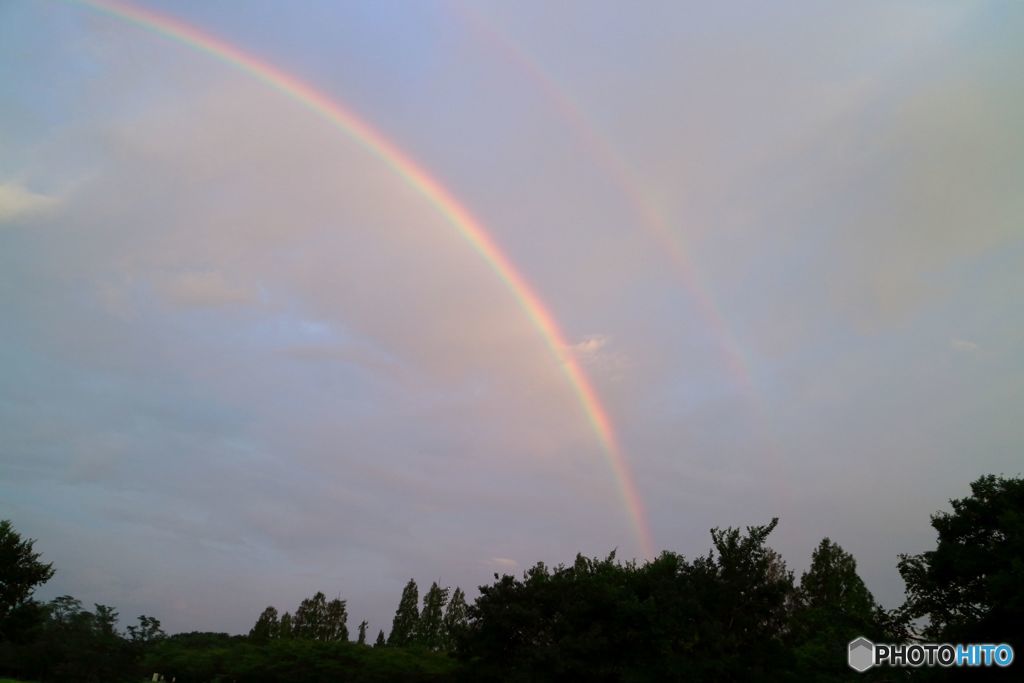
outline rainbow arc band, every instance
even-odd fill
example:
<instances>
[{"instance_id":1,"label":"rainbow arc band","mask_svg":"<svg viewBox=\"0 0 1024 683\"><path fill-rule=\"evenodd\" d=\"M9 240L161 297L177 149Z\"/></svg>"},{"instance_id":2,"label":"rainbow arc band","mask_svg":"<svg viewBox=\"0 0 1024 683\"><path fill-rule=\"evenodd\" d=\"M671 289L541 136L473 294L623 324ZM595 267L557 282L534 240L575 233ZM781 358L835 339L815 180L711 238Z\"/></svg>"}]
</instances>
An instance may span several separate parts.
<instances>
[{"instance_id":1,"label":"rainbow arc band","mask_svg":"<svg viewBox=\"0 0 1024 683\"><path fill-rule=\"evenodd\" d=\"M491 267L513 295L556 358L602 446L615 478L641 548L646 557L653 557L654 545L644 507L628 464L616 438L609 416L551 313L478 220L438 181L405 152L345 106L293 75L261 60L224 40L180 20L139 6L113 0L77 0L79 4L160 35L230 64L305 107L348 135L381 160L429 202L459 233Z\"/></svg>"},{"instance_id":2,"label":"rainbow arc band","mask_svg":"<svg viewBox=\"0 0 1024 683\"><path fill-rule=\"evenodd\" d=\"M448 4L480 40L523 74L550 105L593 162L621 194L641 226L658 245L672 265L672 271L691 298L701 317L716 335L722 357L737 388L753 398L754 388L749 366L735 337L731 332L701 278L681 235L676 232L648 198L634 172L569 95L530 54L494 26L468 2L454 0Z\"/></svg>"}]
</instances>

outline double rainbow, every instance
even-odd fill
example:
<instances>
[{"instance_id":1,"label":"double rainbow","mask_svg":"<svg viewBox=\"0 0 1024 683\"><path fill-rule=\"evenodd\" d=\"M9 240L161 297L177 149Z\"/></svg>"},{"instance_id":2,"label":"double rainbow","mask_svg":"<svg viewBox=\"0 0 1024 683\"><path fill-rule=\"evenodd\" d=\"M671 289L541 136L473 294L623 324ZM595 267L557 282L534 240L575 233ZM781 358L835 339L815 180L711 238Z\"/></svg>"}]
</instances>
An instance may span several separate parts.
<instances>
[{"instance_id":1,"label":"double rainbow","mask_svg":"<svg viewBox=\"0 0 1024 683\"><path fill-rule=\"evenodd\" d=\"M645 510L626 460L616 437L608 414L552 314L477 219L436 179L400 148L337 100L329 97L295 76L261 60L215 36L175 18L116 0L80 0L82 4L180 43L234 66L311 111L350 136L387 165L431 204L481 256L508 288L558 361L578 399L606 455L642 550L647 557L653 556L654 545Z\"/></svg>"}]
</instances>

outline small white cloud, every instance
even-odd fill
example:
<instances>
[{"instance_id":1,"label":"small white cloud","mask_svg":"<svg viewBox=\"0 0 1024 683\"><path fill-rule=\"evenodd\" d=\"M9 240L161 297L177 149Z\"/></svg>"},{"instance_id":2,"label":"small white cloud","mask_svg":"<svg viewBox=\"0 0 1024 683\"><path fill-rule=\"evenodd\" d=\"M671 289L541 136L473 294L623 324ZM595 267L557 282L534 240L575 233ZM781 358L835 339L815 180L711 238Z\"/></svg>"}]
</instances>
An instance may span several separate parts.
<instances>
[{"instance_id":1,"label":"small white cloud","mask_svg":"<svg viewBox=\"0 0 1024 683\"><path fill-rule=\"evenodd\" d=\"M956 338L950 340L950 345L953 350L961 352L973 352L978 350L979 346L977 343L967 340Z\"/></svg>"},{"instance_id":2,"label":"small white cloud","mask_svg":"<svg viewBox=\"0 0 1024 683\"><path fill-rule=\"evenodd\" d=\"M593 356L602 350L608 343L608 337L604 335L592 335L585 338L581 341L571 346L570 349L579 356Z\"/></svg>"},{"instance_id":3,"label":"small white cloud","mask_svg":"<svg viewBox=\"0 0 1024 683\"><path fill-rule=\"evenodd\" d=\"M221 273L213 271L199 271L178 274L165 283L163 291L168 300L180 306L209 308L251 303L254 298L250 291L227 280Z\"/></svg>"},{"instance_id":4,"label":"small white cloud","mask_svg":"<svg viewBox=\"0 0 1024 683\"><path fill-rule=\"evenodd\" d=\"M16 183L0 184L0 223L4 223L21 217L41 212L53 207L57 202L56 198L33 192Z\"/></svg>"},{"instance_id":5,"label":"small white cloud","mask_svg":"<svg viewBox=\"0 0 1024 683\"><path fill-rule=\"evenodd\" d=\"M606 379L616 379L621 378L629 364L626 357L610 348L610 339L607 335L597 334L586 336L580 341L567 347L567 351L580 363L588 368L589 372L599 373Z\"/></svg>"},{"instance_id":6,"label":"small white cloud","mask_svg":"<svg viewBox=\"0 0 1024 683\"><path fill-rule=\"evenodd\" d=\"M489 559L488 564L504 569L511 570L518 568L519 564L516 560L502 557L495 557Z\"/></svg>"}]
</instances>

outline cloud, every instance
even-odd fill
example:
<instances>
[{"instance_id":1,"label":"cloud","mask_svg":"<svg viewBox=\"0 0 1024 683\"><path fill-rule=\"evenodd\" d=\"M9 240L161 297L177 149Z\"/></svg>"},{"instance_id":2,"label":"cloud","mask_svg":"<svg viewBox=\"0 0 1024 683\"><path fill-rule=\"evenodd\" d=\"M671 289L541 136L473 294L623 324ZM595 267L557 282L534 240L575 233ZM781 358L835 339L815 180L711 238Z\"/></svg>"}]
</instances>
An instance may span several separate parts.
<instances>
[{"instance_id":1,"label":"cloud","mask_svg":"<svg viewBox=\"0 0 1024 683\"><path fill-rule=\"evenodd\" d=\"M584 357L595 355L608 344L608 337L604 335L591 335L586 337L581 341L569 347L575 355Z\"/></svg>"},{"instance_id":2,"label":"cloud","mask_svg":"<svg viewBox=\"0 0 1024 683\"><path fill-rule=\"evenodd\" d=\"M222 273L214 271L194 271L177 274L164 284L162 291L168 300L177 305L185 307L208 308L216 308L240 304L251 304L256 298L253 292L228 280Z\"/></svg>"},{"instance_id":3,"label":"cloud","mask_svg":"<svg viewBox=\"0 0 1024 683\"><path fill-rule=\"evenodd\" d=\"M586 366L589 372L601 375L607 379L621 379L629 363L626 355L618 351L613 351L609 346L611 342L610 336L605 334L586 335L582 340L568 346L567 349L582 365Z\"/></svg>"},{"instance_id":4,"label":"cloud","mask_svg":"<svg viewBox=\"0 0 1024 683\"><path fill-rule=\"evenodd\" d=\"M954 350L960 352L973 352L978 350L979 346L977 343L967 340L956 338L950 339L950 347Z\"/></svg>"},{"instance_id":5,"label":"cloud","mask_svg":"<svg viewBox=\"0 0 1024 683\"><path fill-rule=\"evenodd\" d=\"M519 568L519 563L514 559L502 557L495 557L488 560L487 564L506 570L513 570Z\"/></svg>"},{"instance_id":6,"label":"cloud","mask_svg":"<svg viewBox=\"0 0 1024 683\"><path fill-rule=\"evenodd\" d=\"M17 183L0 184L0 224L12 221L19 218L39 213L51 208L58 203L57 198L34 192Z\"/></svg>"},{"instance_id":7,"label":"cloud","mask_svg":"<svg viewBox=\"0 0 1024 683\"><path fill-rule=\"evenodd\" d=\"M536 560L555 563L634 543L613 476L559 364L500 279L448 222L358 143L250 78L114 25L102 35L85 81L65 91L72 125L42 140L11 134L38 172L9 159L33 189L62 187L59 211L43 211L56 200L0 180L0 218L30 215L46 229L0 232L0 299L9 321L0 348L16 380L0 386L0 429L13 445L0 468L3 505L25 509L63 570L51 589L121 606L122 612L166 615L168 628L248 629L263 604L285 607L318 589L352 591L351 611L387 624L409 571L471 588L492 571L512 573ZM742 344L759 392L751 406L735 395L715 330L627 204L532 96L495 78L482 98L452 69L450 81L419 90L378 88L368 101L344 79L317 81L389 133L465 202L544 302L569 340L559 353L582 364L607 408L661 543L682 551L701 549L710 526L760 521L782 512L787 553L801 524L825 535L909 519L902 491L884 489L858 508L850 480L875 490L853 465L917 466L916 453L957 465L971 435L985 434L991 452L1012 452L1020 423L1004 416L1013 404L1013 359L986 345L994 363L950 364L942 355L979 348L950 329L988 340L1018 338L1019 316L1005 315L1020 284L1013 252L994 250L1013 238L1017 103L1004 104L970 69L949 80L905 61L906 36L864 42L883 22L828 20L793 47L779 22L751 41L745 26L718 51L684 40L614 54L644 68L591 69L596 54L576 42L574 60L556 74L593 120L685 243L707 292ZM963 303L931 307L892 337L851 335L844 315L887 319L945 291L952 281ZM963 254L992 253L983 270L1002 264L1000 287L944 277ZM889 553L865 545L862 566L898 586ZM52 70L33 59L27 84L77 76L55 57ZM561 26L546 20L553 51L566 46ZM940 390L952 369L969 398ZM949 499L937 476L919 495ZM834 529L832 496L851 501ZM610 70L626 90L591 83ZM928 420L931 404L956 419ZM686 90L663 88L668 71ZM452 146L444 132L457 128L463 143ZM56 41L59 55L78 42Z\"/></svg>"}]
</instances>

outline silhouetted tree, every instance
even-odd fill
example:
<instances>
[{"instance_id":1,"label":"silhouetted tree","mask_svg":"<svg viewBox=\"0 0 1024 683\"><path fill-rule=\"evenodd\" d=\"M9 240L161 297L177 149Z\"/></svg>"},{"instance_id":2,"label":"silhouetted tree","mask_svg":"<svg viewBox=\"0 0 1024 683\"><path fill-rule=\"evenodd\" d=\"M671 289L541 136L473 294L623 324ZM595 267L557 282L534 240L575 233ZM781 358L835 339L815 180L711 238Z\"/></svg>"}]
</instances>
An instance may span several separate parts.
<instances>
[{"instance_id":1,"label":"silhouetted tree","mask_svg":"<svg viewBox=\"0 0 1024 683\"><path fill-rule=\"evenodd\" d=\"M300 639L327 642L347 641L348 637L346 601L336 598L328 602L323 592L317 592L313 597L302 600L293 617L289 617L287 627L284 622L287 614L279 621L278 628L281 638L291 637Z\"/></svg>"},{"instance_id":2,"label":"silhouetted tree","mask_svg":"<svg viewBox=\"0 0 1024 683\"><path fill-rule=\"evenodd\" d=\"M778 524L778 517L766 525L747 527L745 535L735 528L711 530L714 552L695 561L691 570L692 589L700 598L697 637L703 644L703 655L699 661L704 676L713 679L750 679L767 677L769 672L784 669L788 666L786 650L782 641L787 625L788 610L793 592L793 577L779 554L766 545L767 538Z\"/></svg>"},{"instance_id":3,"label":"silhouetted tree","mask_svg":"<svg viewBox=\"0 0 1024 683\"><path fill-rule=\"evenodd\" d=\"M302 639L315 640L323 640L322 636L326 627L327 611L327 603L325 593L318 592L311 598L307 598L302 600L294 615L292 622L292 629L293 637Z\"/></svg>"},{"instance_id":4,"label":"silhouetted tree","mask_svg":"<svg viewBox=\"0 0 1024 683\"><path fill-rule=\"evenodd\" d=\"M290 639L294 637L293 618L291 614L286 611L281 617L279 621L279 627L278 631L280 639Z\"/></svg>"},{"instance_id":5,"label":"silhouetted tree","mask_svg":"<svg viewBox=\"0 0 1024 683\"><path fill-rule=\"evenodd\" d=\"M393 621L391 632L388 638L388 645L405 646L413 643L417 632L419 616L418 609L418 588L414 580L410 579L404 588Z\"/></svg>"},{"instance_id":6,"label":"silhouetted tree","mask_svg":"<svg viewBox=\"0 0 1024 683\"><path fill-rule=\"evenodd\" d=\"M368 624L367 620L363 620L359 624L357 632L357 644L362 645L366 645L366 635Z\"/></svg>"},{"instance_id":7,"label":"silhouetted tree","mask_svg":"<svg viewBox=\"0 0 1024 683\"><path fill-rule=\"evenodd\" d=\"M51 620L57 625L61 626L69 624L83 613L81 601L69 595L63 595L54 599L48 603L48 607Z\"/></svg>"},{"instance_id":8,"label":"silhouetted tree","mask_svg":"<svg viewBox=\"0 0 1024 683\"><path fill-rule=\"evenodd\" d=\"M454 651L460 634L466 627L467 619L467 606L464 593L460 588L456 587L448 603L443 620L443 641L442 646L445 650Z\"/></svg>"},{"instance_id":9,"label":"silhouetted tree","mask_svg":"<svg viewBox=\"0 0 1024 683\"><path fill-rule=\"evenodd\" d=\"M373 647L377 648L381 648L386 646L386 641L384 633L381 628L379 631Z\"/></svg>"},{"instance_id":10,"label":"silhouetted tree","mask_svg":"<svg viewBox=\"0 0 1024 683\"><path fill-rule=\"evenodd\" d=\"M19 659L25 667L23 671L35 678L46 680L54 679L74 681L120 681L131 669L133 654L127 644L116 631L117 611L103 605L97 605L97 612L93 613L84 609L80 600L64 594L45 605L46 620L44 626L35 633L34 642L21 651ZM142 644L136 644L135 655L140 649Z\"/></svg>"},{"instance_id":11,"label":"silhouetted tree","mask_svg":"<svg viewBox=\"0 0 1024 683\"><path fill-rule=\"evenodd\" d=\"M1024 479L986 475L972 483L970 497L950 500L954 512L939 512L932 516L931 523L939 535L936 549L917 555L901 555L898 566L906 586L907 598L904 609L908 617L913 619L927 617L928 621L922 635L936 642L1010 642L1018 653L1024 651L1024 498Z\"/></svg>"},{"instance_id":12,"label":"silhouetted tree","mask_svg":"<svg viewBox=\"0 0 1024 683\"><path fill-rule=\"evenodd\" d=\"M119 614L115 608L100 604L95 604L95 610L94 614L97 631L99 635L110 638L118 637L119 635L116 628L116 624L119 618Z\"/></svg>"},{"instance_id":13,"label":"silhouetted tree","mask_svg":"<svg viewBox=\"0 0 1024 683\"><path fill-rule=\"evenodd\" d=\"M280 634L280 624L276 608L272 606L267 606L259 616L257 621L249 633L249 638L255 642L266 642L272 639L278 638Z\"/></svg>"},{"instance_id":14,"label":"silhouetted tree","mask_svg":"<svg viewBox=\"0 0 1024 683\"><path fill-rule=\"evenodd\" d=\"M15 531L9 520L1 520L0 525L0 639L14 635L7 632L15 623L8 623L8 618L12 613L30 600L36 587L49 581L55 572L51 563L44 563L40 561L41 554L33 551L35 539L23 539L19 533Z\"/></svg>"},{"instance_id":15,"label":"silhouetted tree","mask_svg":"<svg viewBox=\"0 0 1024 683\"><path fill-rule=\"evenodd\" d=\"M348 641L349 635L347 624L347 612L346 601L336 598L327 603L323 626L317 639L329 642Z\"/></svg>"},{"instance_id":16,"label":"silhouetted tree","mask_svg":"<svg viewBox=\"0 0 1024 683\"><path fill-rule=\"evenodd\" d=\"M440 587L438 583L434 582L425 594L423 600L423 606L419 618L414 640L419 644L433 650L438 650L442 648L444 637L444 608L447 603L449 589Z\"/></svg>"},{"instance_id":17,"label":"silhouetted tree","mask_svg":"<svg viewBox=\"0 0 1024 683\"><path fill-rule=\"evenodd\" d=\"M634 637L638 615L637 604L631 593L630 576L635 567L618 563L613 553L604 559L592 559L579 555L571 566L558 565L552 572L541 562L524 572L522 579L495 574L495 584L480 587L480 596L468 609L469 621L460 638L460 656L472 664L474 677L489 680L530 681L535 680L613 680L631 670L635 671L642 651Z\"/></svg>"},{"instance_id":18,"label":"silhouetted tree","mask_svg":"<svg viewBox=\"0 0 1024 683\"><path fill-rule=\"evenodd\" d=\"M865 636L873 640L891 641L893 633L886 633L884 613L857 573L855 558L826 537L813 552L811 566L801 577L800 583L794 595L794 610L790 620L790 640L794 647L797 665L806 678L821 680L845 680L850 675L844 656L848 643L858 636Z\"/></svg>"},{"instance_id":19,"label":"silhouetted tree","mask_svg":"<svg viewBox=\"0 0 1024 683\"><path fill-rule=\"evenodd\" d=\"M128 625L127 629L129 638L133 643L145 645L166 637L161 627L161 623L158 619L144 615L138 616L139 626Z\"/></svg>"},{"instance_id":20,"label":"silhouetted tree","mask_svg":"<svg viewBox=\"0 0 1024 683\"><path fill-rule=\"evenodd\" d=\"M748 527L745 535L736 529L712 529L713 551L691 563L671 552L641 566L617 561L614 552L603 559L578 556L573 564L550 570L540 562L518 578L495 575L495 584L480 587L480 595L468 611L469 621L459 640L459 655L469 666L473 676L482 680L526 681L545 680L688 680L692 681L767 680L793 669L784 640L793 589L792 576L779 556L765 542L778 520L767 525Z\"/></svg>"},{"instance_id":21,"label":"silhouetted tree","mask_svg":"<svg viewBox=\"0 0 1024 683\"><path fill-rule=\"evenodd\" d=\"M833 622L837 619L854 621L857 628L870 626L876 605L873 597L857 573L855 558L829 539L825 537L813 552L810 568L802 574L796 596L800 607L815 610L828 610Z\"/></svg>"}]
</instances>

